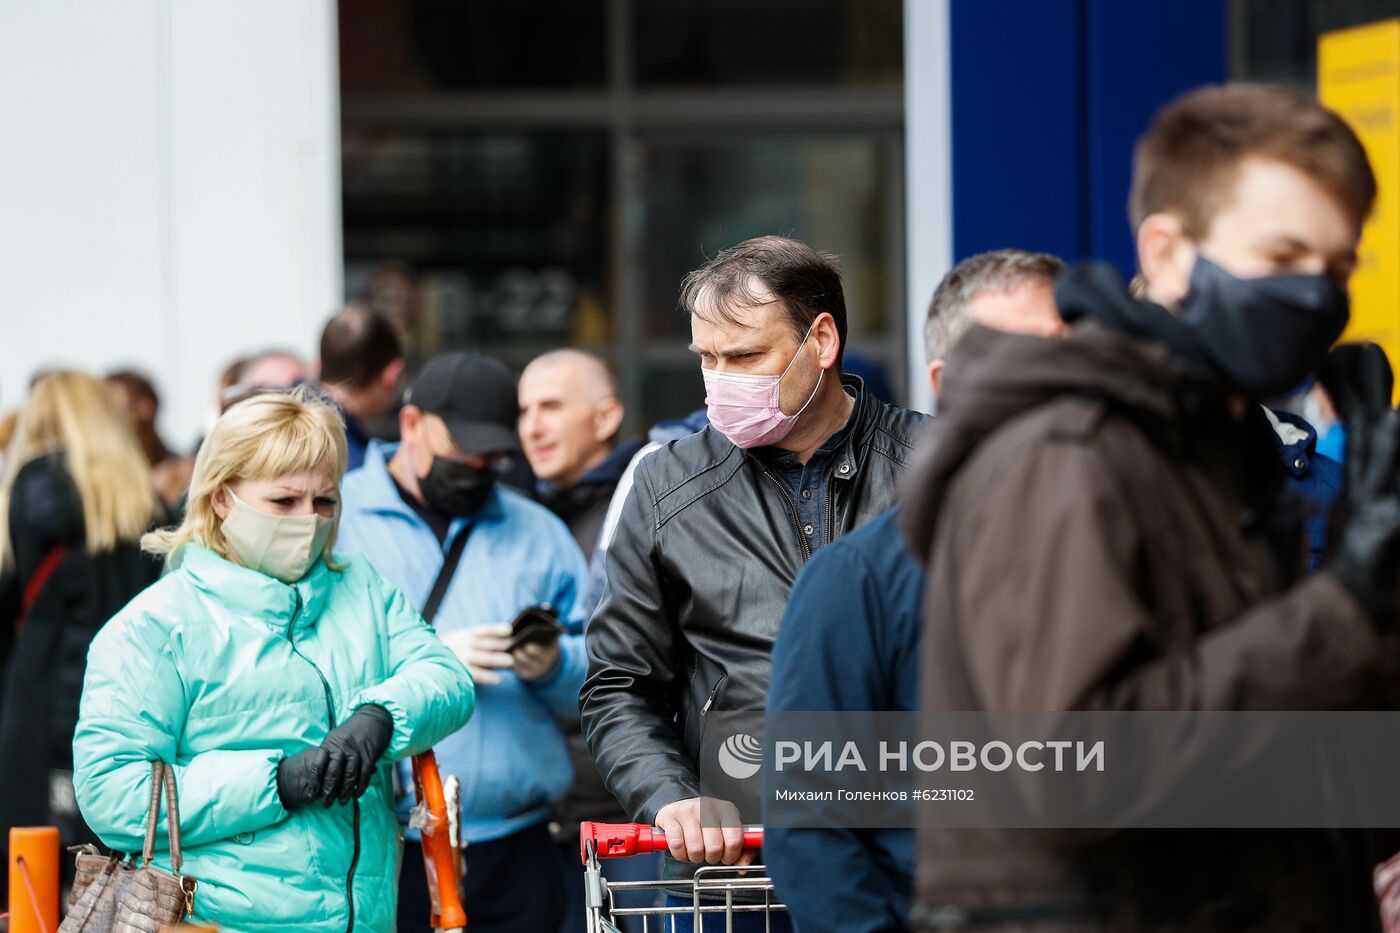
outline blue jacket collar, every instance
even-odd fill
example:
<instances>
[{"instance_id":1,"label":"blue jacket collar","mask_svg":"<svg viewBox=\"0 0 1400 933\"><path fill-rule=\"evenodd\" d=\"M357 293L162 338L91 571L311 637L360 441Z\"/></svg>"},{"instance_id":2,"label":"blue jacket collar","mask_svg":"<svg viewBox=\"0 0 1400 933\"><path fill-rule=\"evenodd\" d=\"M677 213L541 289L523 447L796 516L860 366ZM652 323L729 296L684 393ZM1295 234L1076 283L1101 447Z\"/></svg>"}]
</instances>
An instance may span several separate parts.
<instances>
[{"instance_id":1,"label":"blue jacket collar","mask_svg":"<svg viewBox=\"0 0 1400 933\"><path fill-rule=\"evenodd\" d=\"M616 444L604 460L581 476L573 485L580 486L596 484L607 484L616 485L624 474L632 459L644 443L639 439L633 439ZM560 488L549 482L541 480L535 485L538 495L547 497L559 492Z\"/></svg>"},{"instance_id":2,"label":"blue jacket collar","mask_svg":"<svg viewBox=\"0 0 1400 933\"><path fill-rule=\"evenodd\" d=\"M648 433L648 442L664 444L701 431L709 424L707 408L700 408L679 419L665 420L657 423Z\"/></svg>"},{"instance_id":3,"label":"blue jacket collar","mask_svg":"<svg viewBox=\"0 0 1400 933\"><path fill-rule=\"evenodd\" d=\"M210 595L214 600L243 615L252 617L283 634L296 634L316 625L328 601L336 577L323 560L318 560L302 579L293 584L286 584L267 575L241 566L200 545L188 544L180 549L178 572L186 575L197 589Z\"/></svg>"},{"instance_id":4,"label":"blue jacket collar","mask_svg":"<svg viewBox=\"0 0 1400 933\"><path fill-rule=\"evenodd\" d=\"M1284 466L1291 476L1300 477L1307 474L1314 454L1317 435L1315 428L1303 418L1286 410L1265 408L1265 413L1273 430L1273 439Z\"/></svg>"},{"instance_id":5,"label":"blue jacket collar","mask_svg":"<svg viewBox=\"0 0 1400 933\"><path fill-rule=\"evenodd\" d=\"M356 490L355 508L368 512L397 514L416 525L426 526L422 519L401 497L388 465L400 445L396 443L370 441L362 468L364 480L363 488ZM453 540L461 529L467 525L502 520L505 516L499 488L494 490L476 515L454 518L449 526L448 541Z\"/></svg>"},{"instance_id":6,"label":"blue jacket collar","mask_svg":"<svg viewBox=\"0 0 1400 933\"><path fill-rule=\"evenodd\" d=\"M605 482L616 483L621 479L632 459L643 444L638 438L617 443L604 460L580 478L579 483L594 483Z\"/></svg>"}]
</instances>

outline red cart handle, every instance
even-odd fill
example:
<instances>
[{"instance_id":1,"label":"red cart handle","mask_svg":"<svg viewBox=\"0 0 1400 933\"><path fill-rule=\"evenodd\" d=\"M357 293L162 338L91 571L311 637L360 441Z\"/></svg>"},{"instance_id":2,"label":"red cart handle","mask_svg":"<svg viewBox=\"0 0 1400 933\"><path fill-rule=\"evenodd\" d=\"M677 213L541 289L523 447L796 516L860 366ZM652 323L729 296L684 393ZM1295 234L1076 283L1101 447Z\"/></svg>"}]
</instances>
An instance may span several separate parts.
<instances>
[{"instance_id":1,"label":"red cart handle","mask_svg":"<svg viewBox=\"0 0 1400 933\"><path fill-rule=\"evenodd\" d=\"M581 860L586 863L589 856L589 843L592 842L597 859L629 857L635 855L668 850L665 833L662 829L645 824L631 823L618 824L595 822L581 822L580 827L580 848ZM763 846L763 827L746 827L743 832L743 849L757 849Z\"/></svg>"}]
</instances>

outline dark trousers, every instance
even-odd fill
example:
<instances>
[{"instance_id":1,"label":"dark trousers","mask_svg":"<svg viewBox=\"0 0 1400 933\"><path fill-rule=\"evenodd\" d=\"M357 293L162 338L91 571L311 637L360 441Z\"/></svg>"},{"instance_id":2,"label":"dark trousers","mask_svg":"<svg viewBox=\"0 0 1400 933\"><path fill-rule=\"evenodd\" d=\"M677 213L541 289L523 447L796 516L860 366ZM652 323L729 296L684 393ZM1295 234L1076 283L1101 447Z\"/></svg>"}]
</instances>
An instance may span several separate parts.
<instances>
[{"instance_id":1,"label":"dark trousers","mask_svg":"<svg viewBox=\"0 0 1400 933\"><path fill-rule=\"evenodd\" d=\"M466 850L466 881L463 900L471 933L539 933L556 930L562 921L566 900L565 882L557 849L544 822L499 839L469 845ZM431 903L421 844L406 840L399 888L398 933L426 933L430 928Z\"/></svg>"}]
</instances>

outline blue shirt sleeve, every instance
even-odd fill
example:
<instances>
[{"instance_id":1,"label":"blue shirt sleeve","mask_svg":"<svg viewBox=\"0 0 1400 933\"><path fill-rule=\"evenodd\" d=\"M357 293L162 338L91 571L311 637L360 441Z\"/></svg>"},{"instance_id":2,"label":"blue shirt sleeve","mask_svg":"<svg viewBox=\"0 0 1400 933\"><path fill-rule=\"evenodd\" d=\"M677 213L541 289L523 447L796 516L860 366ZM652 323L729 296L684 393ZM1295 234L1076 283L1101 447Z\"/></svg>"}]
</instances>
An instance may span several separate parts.
<instances>
[{"instance_id":1,"label":"blue shirt sleeve","mask_svg":"<svg viewBox=\"0 0 1400 933\"><path fill-rule=\"evenodd\" d=\"M580 590L587 577L587 567L580 549L560 521L550 543L553 551L549 604L566 628L566 634L560 637L560 661L555 670L540 680L529 682L529 686L538 692L555 715L575 719L579 716L579 693L586 675L587 658L582 635L586 614Z\"/></svg>"}]
</instances>

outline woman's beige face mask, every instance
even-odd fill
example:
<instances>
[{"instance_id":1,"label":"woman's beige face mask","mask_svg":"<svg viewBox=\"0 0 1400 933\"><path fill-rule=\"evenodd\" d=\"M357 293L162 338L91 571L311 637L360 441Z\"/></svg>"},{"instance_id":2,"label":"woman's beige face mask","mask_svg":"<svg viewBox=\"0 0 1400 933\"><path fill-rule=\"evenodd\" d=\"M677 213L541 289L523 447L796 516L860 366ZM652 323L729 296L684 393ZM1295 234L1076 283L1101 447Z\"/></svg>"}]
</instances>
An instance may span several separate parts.
<instances>
[{"instance_id":1,"label":"woman's beige face mask","mask_svg":"<svg viewBox=\"0 0 1400 933\"><path fill-rule=\"evenodd\" d=\"M290 584L302 578L321 555L335 523L334 519L316 515L281 516L264 513L245 503L230 488L231 507L220 527L239 564Z\"/></svg>"}]
</instances>

